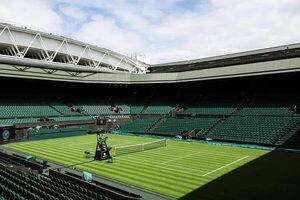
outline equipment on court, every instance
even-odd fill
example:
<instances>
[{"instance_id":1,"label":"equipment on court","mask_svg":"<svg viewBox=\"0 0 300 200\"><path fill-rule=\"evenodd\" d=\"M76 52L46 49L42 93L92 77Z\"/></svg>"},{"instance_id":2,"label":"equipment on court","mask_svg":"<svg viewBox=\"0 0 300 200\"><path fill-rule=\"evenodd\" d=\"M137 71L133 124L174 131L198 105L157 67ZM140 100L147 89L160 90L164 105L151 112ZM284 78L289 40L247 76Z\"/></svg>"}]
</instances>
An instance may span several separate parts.
<instances>
[{"instance_id":1,"label":"equipment on court","mask_svg":"<svg viewBox=\"0 0 300 200\"><path fill-rule=\"evenodd\" d=\"M84 171L83 170L83 174L82 177L84 181L88 182L92 182L93 178L92 174L88 172Z\"/></svg>"},{"instance_id":2,"label":"equipment on court","mask_svg":"<svg viewBox=\"0 0 300 200\"><path fill-rule=\"evenodd\" d=\"M84 151L85 157L86 158L90 158L91 154L89 150L85 150L87 151Z\"/></svg>"},{"instance_id":3,"label":"equipment on court","mask_svg":"<svg viewBox=\"0 0 300 200\"><path fill-rule=\"evenodd\" d=\"M146 143L133 145L124 146L116 147L113 148L112 153L114 156L131 153L143 151L152 149L156 148L165 147L166 145L166 139L160 139L162 140L158 140Z\"/></svg>"},{"instance_id":4,"label":"equipment on court","mask_svg":"<svg viewBox=\"0 0 300 200\"><path fill-rule=\"evenodd\" d=\"M98 160L102 161L100 160L112 159L112 158L109 151L111 150L111 147L107 147L106 141L107 137L103 138L102 136L101 138L100 132L97 132L97 144L95 153L94 158L94 160Z\"/></svg>"}]
</instances>

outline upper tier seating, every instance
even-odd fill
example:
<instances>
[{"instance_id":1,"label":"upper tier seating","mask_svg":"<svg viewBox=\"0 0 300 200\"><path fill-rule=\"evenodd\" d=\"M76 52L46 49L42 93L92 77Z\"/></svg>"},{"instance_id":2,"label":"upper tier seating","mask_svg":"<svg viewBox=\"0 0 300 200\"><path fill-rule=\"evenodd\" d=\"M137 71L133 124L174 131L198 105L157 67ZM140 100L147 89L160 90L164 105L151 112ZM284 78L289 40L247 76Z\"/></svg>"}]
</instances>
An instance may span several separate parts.
<instances>
[{"instance_id":1,"label":"upper tier seating","mask_svg":"<svg viewBox=\"0 0 300 200\"><path fill-rule=\"evenodd\" d=\"M205 132L216 123L219 119L217 118L190 118L192 119L187 118L179 119L169 118L164 121L156 127L154 131L151 132L156 133L157 133L169 135L179 135L186 131L189 132L195 129L199 129L201 132Z\"/></svg>"},{"instance_id":2,"label":"upper tier seating","mask_svg":"<svg viewBox=\"0 0 300 200\"><path fill-rule=\"evenodd\" d=\"M125 114L130 114L130 108L129 104L128 104L124 102L117 102L116 101L115 106L119 108L119 112L114 114L123 114L127 115Z\"/></svg>"},{"instance_id":3,"label":"upper tier seating","mask_svg":"<svg viewBox=\"0 0 300 200\"><path fill-rule=\"evenodd\" d=\"M187 107L187 110L184 111L184 114L194 114L213 115L227 115L232 113L238 108L241 103L241 101L232 99L228 100L224 99L219 99L217 100L203 100L195 103Z\"/></svg>"},{"instance_id":4,"label":"upper tier seating","mask_svg":"<svg viewBox=\"0 0 300 200\"><path fill-rule=\"evenodd\" d=\"M285 134L298 123L300 122L300 118L290 117L277 117L251 116L243 117L237 116L233 116L228 118L218 127L210 133L207 137L214 139L233 141L237 141L253 143L271 144L275 144L277 140Z\"/></svg>"},{"instance_id":5,"label":"upper tier seating","mask_svg":"<svg viewBox=\"0 0 300 200\"><path fill-rule=\"evenodd\" d=\"M108 103L102 102L79 102L74 104L75 107L78 108L82 109L83 113L86 113L91 115L108 114L113 114L113 112L109 110L110 105Z\"/></svg>"},{"instance_id":6,"label":"upper tier seating","mask_svg":"<svg viewBox=\"0 0 300 200\"><path fill-rule=\"evenodd\" d=\"M140 104L133 105L133 103L130 107L130 114L140 114L144 108L144 105Z\"/></svg>"},{"instance_id":7,"label":"upper tier seating","mask_svg":"<svg viewBox=\"0 0 300 200\"><path fill-rule=\"evenodd\" d=\"M122 126L121 130L129 132L133 132L144 133L159 119L157 118L150 118L146 119L137 119L132 122L133 123L126 124Z\"/></svg>"},{"instance_id":8,"label":"upper tier seating","mask_svg":"<svg viewBox=\"0 0 300 200\"><path fill-rule=\"evenodd\" d=\"M145 114L166 114L173 110L174 108L175 110L175 106L169 105L167 104L169 103L162 103L157 102L150 104L146 109L144 113Z\"/></svg>"},{"instance_id":9,"label":"upper tier seating","mask_svg":"<svg viewBox=\"0 0 300 200\"><path fill-rule=\"evenodd\" d=\"M72 112L70 107L69 107L66 105L62 103L56 102L53 102L49 103L49 104L60 112L65 115L75 115L79 113L76 112Z\"/></svg>"},{"instance_id":10,"label":"upper tier seating","mask_svg":"<svg viewBox=\"0 0 300 200\"><path fill-rule=\"evenodd\" d=\"M246 107L241 110L239 114L242 115L292 115L295 113L290 109L293 107L297 104L297 99L292 97L291 98L274 96L275 97L265 96L257 96L250 100L250 102Z\"/></svg>"}]
</instances>

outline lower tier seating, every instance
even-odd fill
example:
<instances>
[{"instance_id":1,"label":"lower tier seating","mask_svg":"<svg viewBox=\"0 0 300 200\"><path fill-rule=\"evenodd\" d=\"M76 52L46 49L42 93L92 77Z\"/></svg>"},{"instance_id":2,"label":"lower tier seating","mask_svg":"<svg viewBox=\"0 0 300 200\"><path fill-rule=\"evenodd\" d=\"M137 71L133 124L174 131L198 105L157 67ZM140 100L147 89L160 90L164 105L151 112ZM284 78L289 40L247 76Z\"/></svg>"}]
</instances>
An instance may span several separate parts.
<instances>
[{"instance_id":1,"label":"lower tier seating","mask_svg":"<svg viewBox=\"0 0 300 200\"><path fill-rule=\"evenodd\" d=\"M0 119L0 124L7 124L7 125L11 124L28 123L37 123L39 122L39 118L16 118L12 119ZM90 120L94 119L93 117L89 116L69 116L67 117L53 117L49 118L50 120L59 121L73 121L86 120Z\"/></svg>"},{"instance_id":2,"label":"lower tier seating","mask_svg":"<svg viewBox=\"0 0 300 200\"><path fill-rule=\"evenodd\" d=\"M0 196L2 196L6 199L18 199L23 200L27 199L34 200L44 199L51 200L59 199L66 200L72 200L83 199L92 200L97 199L110 200L110 198L86 189L77 185L72 184L56 178L51 178L36 175L31 173L27 174L21 171L15 172L16 171L5 169L7 170L0 170Z\"/></svg>"},{"instance_id":3,"label":"lower tier seating","mask_svg":"<svg viewBox=\"0 0 300 200\"><path fill-rule=\"evenodd\" d=\"M50 119L54 119L56 121L72 121L87 120L91 120L94 118L90 116L69 116L67 117L53 117Z\"/></svg>"},{"instance_id":4,"label":"lower tier seating","mask_svg":"<svg viewBox=\"0 0 300 200\"><path fill-rule=\"evenodd\" d=\"M38 122L38 118L19 118L17 119L0 119L0 124L7 124L5 125L20 123L36 123Z\"/></svg>"},{"instance_id":5,"label":"lower tier seating","mask_svg":"<svg viewBox=\"0 0 300 200\"><path fill-rule=\"evenodd\" d=\"M51 116L60 115L60 113L56 111L48 105L46 103L40 102L0 102L0 117L16 117L35 116Z\"/></svg>"},{"instance_id":6,"label":"lower tier seating","mask_svg":"<svg viewBox=\"0 0 300 200\"><path fill-rule=\"evenodd\" d=\"M36 135L45 134L62 133L72 132L72 133L76 132L80 132L81 134L81 132L86 133L86 129L81 127L70 127L66 128L52 128L48 129L44 128L40 129L31 129L29 132L30 135Z\"/></svg>"},{"instance_id":7,"label":"lower tier seating","mask_svg":"<svg viewBox=\"0 0 300 200\"><path fill-rule=\"evenodd\" d=\"M226 119L223 123L210 133L209 133L207 137L214 139L232 141L236 141L252 143L270 144L274 144L285 134L297 124L300 122L300 118L292 117L275 117L253 116L249 116L243 117L237 116L233 116Z\"/></svg>"},{"instance_id":8,"label":"lower tier seating","mask_svg":"<svg viewBox=\"0 0 300 200\"><path fill-rule=\"evenodd\" d=\"M283 144L285 147L292 148L300 148L300 131L297 132Z\"/></svg>"},{"instance_id":9,"label":"lower tier seating","mask_svg":"<svg viewBox=\"0 0 300 200\"><path fill-rule=\"evenodd\" d=\"M83 127L69 127L65 128L48 128L50 129L44 128L40 129L32 128L29 129L29 134L26 139L31 140L40 140L56 138L67 137L78 136L85 135L87 131L87 128Z\"/></svg>"}]
</instances>

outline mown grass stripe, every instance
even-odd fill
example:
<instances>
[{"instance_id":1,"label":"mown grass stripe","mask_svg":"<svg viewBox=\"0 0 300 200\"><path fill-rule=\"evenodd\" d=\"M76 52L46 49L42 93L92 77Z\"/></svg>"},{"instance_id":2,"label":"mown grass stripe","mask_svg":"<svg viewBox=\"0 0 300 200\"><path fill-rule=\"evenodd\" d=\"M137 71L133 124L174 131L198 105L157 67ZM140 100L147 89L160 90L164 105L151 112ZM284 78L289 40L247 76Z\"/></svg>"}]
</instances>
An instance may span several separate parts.
<instances>
[{"instance_id":1,"label":"mown grass stripe","mask_svg":"<svg viewBox=\"0 0 300 200\"><path fill-rule=\"evenodd\" d=\"M217 178L241 165L268 152L266 151L232 147L228 147L213 145L168 140L166 147L135 153L122 155L115 158L113 163L108 163L104 161L98 161L77 165L76 168L110 178L139 187L140 187L172 197L179 198L199 187ZM92 160L92 158L88 159L84 157L84 151L89 150L93 153L96 143L96 135L86 135L84 136L79 136L49 140L25 142L5 145L6 148L10 148L54 162L66 165L70 165ZM156 138L148 138L110 134L108 140L108 146L121 146L125 143L132 144L138 144L156 140ZM250 156L224 168L219 168L234 161L245 156ZM214 170L217 170L205 176L201 176Z\"/></svg>"}]
</instances>

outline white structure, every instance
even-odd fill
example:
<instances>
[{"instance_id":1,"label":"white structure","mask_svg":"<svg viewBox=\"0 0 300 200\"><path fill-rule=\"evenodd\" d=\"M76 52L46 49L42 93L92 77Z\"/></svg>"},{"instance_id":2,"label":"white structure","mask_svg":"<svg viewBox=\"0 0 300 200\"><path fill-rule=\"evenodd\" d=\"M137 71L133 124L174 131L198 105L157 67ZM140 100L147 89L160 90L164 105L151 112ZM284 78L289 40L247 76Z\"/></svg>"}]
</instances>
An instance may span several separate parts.
<instances>
[{"instance_id":1,"label":"white structure","mask_svg":"<svg viewBox=\"0 0 300 200\"><path fill-rule=\"evenodd\" d=\"M0 24L0 63L22 66L22 70L33 67L43 68L49 73L53 73L57 70L61 70L73 72L86 72L97 73L101 72L118 73L122 73L145 74L149 65L136 59L125 56L107 49L88 44L78 41L60 36L28 29L25 27L18 27L7 24Z\"/></svg>"}]
</instances>

